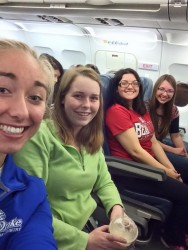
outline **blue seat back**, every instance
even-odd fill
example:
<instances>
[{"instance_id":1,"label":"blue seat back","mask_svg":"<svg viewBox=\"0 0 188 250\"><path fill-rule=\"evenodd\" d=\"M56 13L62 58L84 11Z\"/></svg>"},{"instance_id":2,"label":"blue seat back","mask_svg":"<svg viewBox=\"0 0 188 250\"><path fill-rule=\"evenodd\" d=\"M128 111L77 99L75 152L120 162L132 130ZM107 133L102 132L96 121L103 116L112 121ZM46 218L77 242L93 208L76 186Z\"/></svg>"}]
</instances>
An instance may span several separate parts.
<instances>
[{"instance_id":1,"label":"blue seat back","mask_svg":"<svg viewBox=\"0 0 188 250\"><path fill-rule=\"evenodd\" d=\"M147 77L141 77L140 76L143 90L143 97L144 101L147 101L151 98L153 90L153 83L152 79L151 79Z\"/></svg>"},{"instance_id":2,"label":"blue seat back","mask_svg":"<svg viewBox=\"0 0 188 250\"><path fill-rule=\"evenodd\" d=\"M100 77L102 85L103 104L104 112L103 130L104 136L104 142L103 146L104 154L106 155L110 155L110 152L107 140L107 130L105 124L105 114L107 109L112 105L113 101L113 96L112 98L113 90L113 76L111 75L101 75Z\"/></svg>"}]
</instances>

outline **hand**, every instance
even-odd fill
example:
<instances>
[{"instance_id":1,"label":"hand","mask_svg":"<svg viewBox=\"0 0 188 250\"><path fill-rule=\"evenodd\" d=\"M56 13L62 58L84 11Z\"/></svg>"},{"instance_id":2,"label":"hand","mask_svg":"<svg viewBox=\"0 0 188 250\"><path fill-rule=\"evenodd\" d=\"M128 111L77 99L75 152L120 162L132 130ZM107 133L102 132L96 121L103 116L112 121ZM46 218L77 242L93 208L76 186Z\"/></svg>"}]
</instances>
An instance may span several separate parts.
<instances>
[{"instance_id":1,"label":"hand","mask_svg":"<svg viewBox=\"0 0 188 250\"><path fill-rule=\"evenodd\" d=\"M110 216L110 221L114 219L119 217L123 217L124 213L124 208L123 207L119 205L116 205L112 208Z\"/></svg>"},{"instance_id":2,"label":"hand","mask_svg":"<svg viewBox=\"0 0 188 250\"><path fill-rule=\"evenodd\" d=\"M170 177L182 182L181 175L178 173L177 172L175 169L171 169L167 168L165 170L167 175Z\"/></svg>"},{"instance_id":3,"label":"hand","mask_svg":"<svg viewBox=\"0 0 188 250\"><path fill-rule=\"evenodd\" d=\"M183 183L183 181L181 177L179 177L178 180Z\"/></svg>"},{"instance_id":4,"label":"hand","mask_svg":"<svg viewBox=\"0 0 188 250\"><path fill-rule=\"evenodd\" d=\"M172 147L172 153L183 156L187 156L187 153L183 147L178 148Z\"/></svg>"},{"instance_id":5,"label":"hand","mask_svg":"<svg viewBox=\"0 0 188 250\"><path fill-rule=\"evenodd\" d=\"M184 157L187 157L188 159L188 152L187 154L186 150L184 150Z\"/></svg>"},{"instance_id":6,"label":"hand","mask_svg":"<svg viewBox=\"0 0 188 250\"><path fill-rule=\"evenodd\" d=\"M176 179L181 182L183 182L183 181L180 174L174 169L173 170L174 172L179 175Z\"/></svg>"},{"instance_id":7,"label":"hand","mask_svg":"<svg viewBox=\"0 0 188 250\"><path fill-rule=\"evenodd\" d=\"M120 243L126 244L126 240L121 237L112 235L108 233L108 229L109 227L108 225L104 225L104 226L99 227L92 231L89 235L89 237L87 245L86 250L125 250L129 248L127 247L126 247Z\"/></svg>"}]
</instances>

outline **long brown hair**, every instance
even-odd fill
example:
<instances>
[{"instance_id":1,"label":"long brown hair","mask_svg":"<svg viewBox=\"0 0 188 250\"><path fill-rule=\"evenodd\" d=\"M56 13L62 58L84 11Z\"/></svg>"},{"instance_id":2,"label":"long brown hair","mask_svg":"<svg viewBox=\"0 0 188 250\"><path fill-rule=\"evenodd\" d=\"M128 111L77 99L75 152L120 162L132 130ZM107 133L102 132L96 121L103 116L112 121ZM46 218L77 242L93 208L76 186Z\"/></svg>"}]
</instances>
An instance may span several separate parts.
<instances>
[{"instance_id":1,"label":"long brown hair","mask_svg":"<svg viewBox=\"0 0 188 250\"><path fill-rule=\"evenodd\" d=\"M161 140L166 137L167 133L168 135L169 128L171 121L172 110L175 98L176 88L176 82L175 78L171 75L167 74L163 74L165 75L160 76L156 82L153 89L153 93L151 98L149 102L149 108L150 116L154 126L155 132L157 139ZM167 102L163 104L163 117L162 115L161 120L160 129L159 127L158 120L158 116L157 111L156 111L160 104L156 98L156 94L158 89L164 80L168 81L174 90L174 94L171 99Z\"/></svg>"},{"instance_id":2,"label":"long brown hair","mask_svg":"<svg viewBox=\"0 0 188 250\"><path fill-rule=\"evenodd\" d=\"M103 115L102 92L100 80L99 75L92 69L84 67L77 67L69 69L65 72L61 81L54 105L54 110L52 114L52 117L59 132L60 137L65 144L70 144L75 141L81 146L85 148L87 152L93 154L97 152L102 145L103 141L102 123ZM88 124L81 129L76 138L73 137L73 129L71 124L66 114L63 106L62 101L65 97L69 91L74 80L81 75L87 77L95 81L99 84L100 89L100 93L99 100L100 104L99 109L96 115L89 124Z\"/></svg>"}]
</instances>

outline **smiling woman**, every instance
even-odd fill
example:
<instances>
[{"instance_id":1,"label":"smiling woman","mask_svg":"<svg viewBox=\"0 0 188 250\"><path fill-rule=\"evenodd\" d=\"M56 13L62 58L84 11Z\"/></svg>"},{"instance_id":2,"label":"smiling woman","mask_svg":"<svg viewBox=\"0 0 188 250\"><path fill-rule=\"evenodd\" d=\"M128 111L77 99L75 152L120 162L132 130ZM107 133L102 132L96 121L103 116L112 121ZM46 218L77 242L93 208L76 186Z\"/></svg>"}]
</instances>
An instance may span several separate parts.
<instances>
[{"instance_id":1,"label":"smiling woman","mask_svg":"<svg viewBox=\"0 0 188 250\"><path fill-rule=\"evenodd\" d=\"M84 67L75 67L66 71L61 81L54 105L52 120L47 120L43 122L38 132L13 159L30 173L42 177L45 181L53 214L54 235L58 245L58 250L73 250L77 249L82 250L100 250L104 249L113 250L125 250L125 246L120 243L126 243L123 238L109 234L107 225L97 228L88 234L82 230L90 217L96 208L96 203L92 196L92 192L96 193L102 202L111 220L115 218L123 215L123 206L117 189L112 181L106 165L102 149L103 138L102 129L102 96L99 75L92 69Z\"/></svg>"},{"instance_id":2,"label":"smiling woman","mask_svg":"<svg viewBox=\"0 0 188 250\"><path fill-rule=\"evenodd\" d=\"M188 185L188 173L187 169L188 163L188 153L187 155L188 144L184 142L179 131L179 112L177 107L174 103L175 101L176 91L177 87L175 78L172 75L166 74L159 77L154 86L153 93L151 99L148 103L149 110L152 121L154 125L155 131L156 136L158 140L163 148L168 158L174 166L176 170L180 173L184 182ZM165 138L168 134L170 138Z\"/></svg>"},{"instance_id":3,"label":"smiling woman","mask_svg":"<svg viewBox=\"0 0 188 250\"><path fill-rule=\"evenodd\" d=\"M107 110L106 117L106 125L108 129L108 137L110 150L112 155L129 160L141 162L153 167L160 168L166 172L167 176L166 180L163 182L134 178L130 176L126 179L122 176L118 176L114 178L115 182L121 191L122 194L126 188L135 192L142 192L150 195L164 198L171 201L174 205L170 215L164 226L164 232L163 237L171 249L177 249L176 246L181 246L185 249L187 249L187 244L185 236L187 234L188 222L186 212L188 208L188 186L182 182L181 175L176 170L169 160L160 144L156 139L152 122L148 112L142 99L142 85L134 87L133 84L127 84L123 89L118 83L127 81L129 83L136 81L141 82L138 73L132 69L129 68L120 70L115 74L114 81L113 97L114 101L113 105ZM157 86L156 90L158 94L158 87L165 88L162 91L164 96L172 96L172 86ZM161 102L164 102L164 98L160 94L157 98L161 98ZM171 190L176 190L175 194Z\"/></svg>"},{"instance_id":4,"label":"smiling woman","mask_svg":"<svg viewBox=\"0 0 188 250\"><path fill-rule=\"evenodd\" d=\"M40 250L53 250L57 249L52 234L52 221L50 209L46 196L44 183L38 178L30 176L23 170L16 166L12 158L11 154L17 152L24 144L37 130L44 115L49 83L46 77L44 68L34 51L25 44L20 42L9 40L0 40L0 198L0 224L3 225L0 229L0 245L2 249L12 250L16 248L20 250L29 250L33 249Z\"/></svg>"}]
</instances>

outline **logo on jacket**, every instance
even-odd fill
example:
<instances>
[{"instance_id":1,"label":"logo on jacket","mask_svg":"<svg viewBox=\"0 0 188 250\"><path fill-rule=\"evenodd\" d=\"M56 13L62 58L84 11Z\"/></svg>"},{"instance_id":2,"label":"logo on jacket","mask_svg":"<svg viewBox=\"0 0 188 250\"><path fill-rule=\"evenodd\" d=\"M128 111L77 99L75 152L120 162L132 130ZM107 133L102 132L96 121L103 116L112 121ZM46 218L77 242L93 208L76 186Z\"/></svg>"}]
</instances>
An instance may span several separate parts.
<instances>
[{"instance_id":1,"label":"logo on jacket","mask_svg":"<svg viewBox=\"0 0 188 250\"><path fill-rule=\"evenodd\" d=\"M17 217L9 221L5 221L6 217L5 213L1 210L0 211L0 236L2 236L7 233L12 232L17 232L21 230L23 221L22 219L18 219Z\"/></svg>"}]
</instances>

